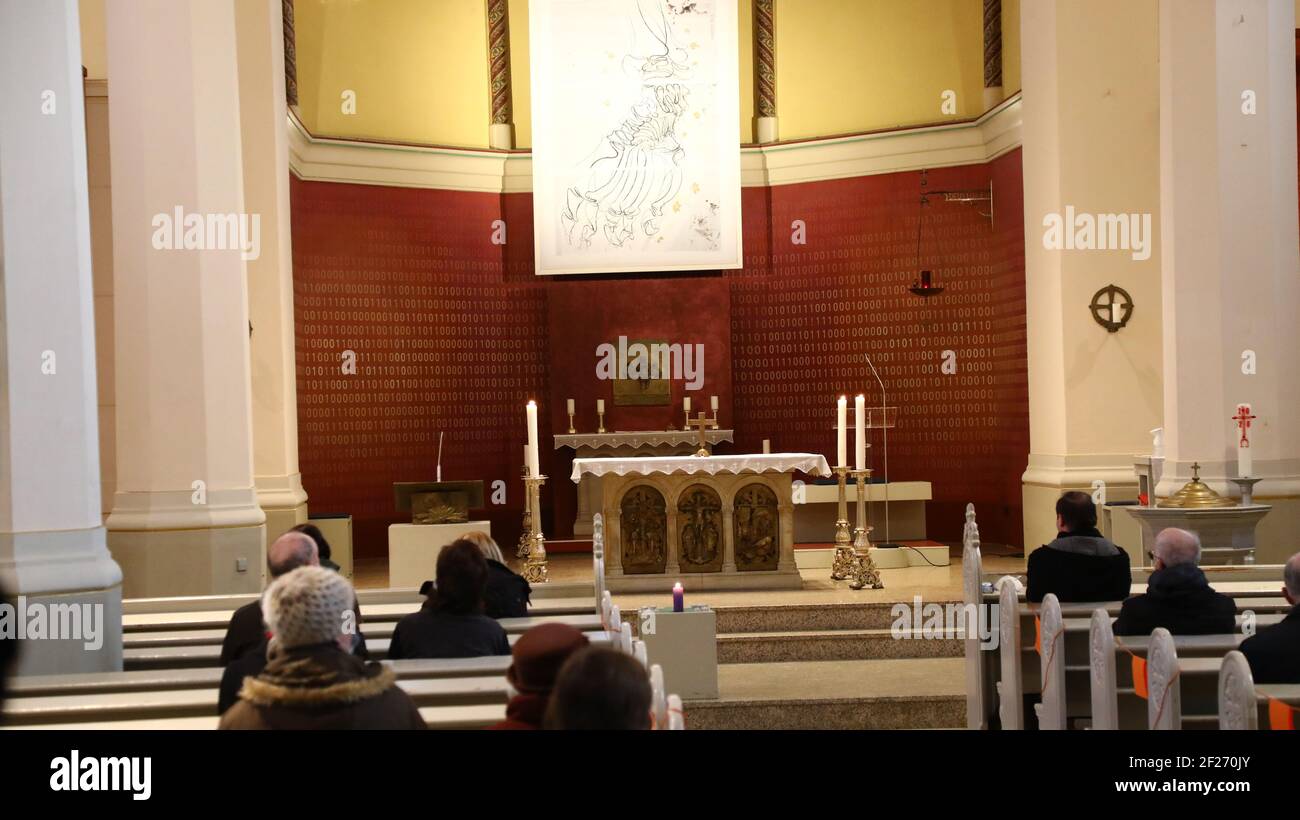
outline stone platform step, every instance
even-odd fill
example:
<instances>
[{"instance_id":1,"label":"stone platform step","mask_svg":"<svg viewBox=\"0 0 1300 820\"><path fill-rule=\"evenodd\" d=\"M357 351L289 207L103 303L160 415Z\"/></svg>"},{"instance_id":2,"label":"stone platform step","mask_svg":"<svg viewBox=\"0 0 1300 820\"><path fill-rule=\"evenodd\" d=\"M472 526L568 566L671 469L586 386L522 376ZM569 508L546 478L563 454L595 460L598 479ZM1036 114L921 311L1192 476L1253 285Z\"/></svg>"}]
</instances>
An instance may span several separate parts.
<instances>
[{"instance_id":1,"label":"stone platform step","mask_svg":"<svg viewBox=\"0 0 1300 820\"><path fill-rule=\"evenodd\" d=\"M961 636L953 630L945 631L940 638L912 637L908 631L897 637L886 629L869 629L800 630L719 634L717 638L718 664L765 664L801 661L829 661L932 658L953 658L963 655Z\"/></svg>"},{"instance_id":2,"label":"stone platform step","mask_svg":"<svg viewBox=\"0 0 1300 820\"><path fill-rule=\"evenodd\" d=\"M889 629L898 617L893 614L894 601L872 602L722 606L715 607L718 633L794 631Z\"/></svg>"},{"instance_id":3,"label":"stone platform step","mask_svg":"<svg viewBox=\"0 0 1300 820\"><path fill-rule=\"evenodd\" d=\"M686 729L910 729L961 728L965 725L964 660L958 657L896 660L864 660L744 664L730 664L719 667L719 700L685 702Z\"/></svg>"}]
</instances>

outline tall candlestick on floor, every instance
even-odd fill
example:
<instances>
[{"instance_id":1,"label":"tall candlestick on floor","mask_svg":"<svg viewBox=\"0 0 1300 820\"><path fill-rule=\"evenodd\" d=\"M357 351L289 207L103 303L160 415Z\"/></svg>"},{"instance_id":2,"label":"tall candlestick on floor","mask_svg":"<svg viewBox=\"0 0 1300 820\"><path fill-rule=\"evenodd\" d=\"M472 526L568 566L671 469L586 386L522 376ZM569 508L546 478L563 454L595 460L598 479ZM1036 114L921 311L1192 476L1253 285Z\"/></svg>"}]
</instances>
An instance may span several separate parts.
<instances>
[{"instance_id":1,"label":"tall candlestick on floor","mask_svg":"<svg viewBox=\"0 0 1300 820\"><path fill-rule=\"evenodd\" d=\"M528 495L528 506L531 513L530 520L529 554L523 568L523 577L531 584L548 582L548 570L545 540L541 530L540 501L540 488L547 477L540 475L532 475L524 478Z\"/></svg>"},{"instance_id":2,"label":"tall candlestick on floor","mask_svg":"<svg viewBox=\"0 0 1300 820\"><path fill-rule=\"evenodd\" d=\"M872 528L866 518L866 482L872 471L865 469L852 471L857 488L856 526L854 530L854 542L853 549L855 556L854 566L849 585L852 589L860 589L868 587L875 589L884 589L884 584L870 554L870 542L869 535Z\"/></svg>"},{"instance_id":3,"label":"tall candlestick on floor","mask_svg":"<svg viewBox=\"0 0 1300 820\"><path fill-rule=\"evenodd\" d=\"M837 466L833 468L837 478L838 494L838 512L834 536L835 550L831 576L832 580L843 580L849 577L855 567L856 556L853 550L849 522L847 518L846 479L850 469L846 466ZM843 409L843 400L841 400L841 409Z\"/></svg>"}]
</instances>

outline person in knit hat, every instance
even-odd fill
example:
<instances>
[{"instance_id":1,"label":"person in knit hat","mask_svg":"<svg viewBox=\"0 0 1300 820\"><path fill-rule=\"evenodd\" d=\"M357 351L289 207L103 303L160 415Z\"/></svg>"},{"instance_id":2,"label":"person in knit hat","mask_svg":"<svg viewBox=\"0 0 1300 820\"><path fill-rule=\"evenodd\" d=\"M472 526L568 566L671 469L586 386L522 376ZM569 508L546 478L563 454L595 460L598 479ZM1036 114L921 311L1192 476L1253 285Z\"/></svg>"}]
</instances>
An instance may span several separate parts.
<instances>
[{"instance_id":1,"label":"person in knit hat","mask_svg":"<svg viewBox=\"0 0 1300 820\"><path fill-rule=\"evenodd\" d=\"M507 680L516 693L508 703L506 719L490 728L500 730L526 730L541 729L552 689L560 669L570 656L588 645L588 640L580 631L569 625L557 623L544 623L525 632L516 642L512 650L512 663L507 672Z\"/></svg>"},{"instance_id":2,"label":"person in knit hat","mask_svg":"<svg viewBox=\"0 0 1300 820\"><path fill-rule=\"evenodd\" d=\"M304 566L285 574L272 583L263 596L262 609L271 636L267 664L261 674L244 679L238 702L221 717L219 729L424 729L424 722L410 697L397 686L394 671L380 664L365 662L350 653L355 629L354 592L350 583L336 572L317 566Z\"/></svg>"}]
</instances>

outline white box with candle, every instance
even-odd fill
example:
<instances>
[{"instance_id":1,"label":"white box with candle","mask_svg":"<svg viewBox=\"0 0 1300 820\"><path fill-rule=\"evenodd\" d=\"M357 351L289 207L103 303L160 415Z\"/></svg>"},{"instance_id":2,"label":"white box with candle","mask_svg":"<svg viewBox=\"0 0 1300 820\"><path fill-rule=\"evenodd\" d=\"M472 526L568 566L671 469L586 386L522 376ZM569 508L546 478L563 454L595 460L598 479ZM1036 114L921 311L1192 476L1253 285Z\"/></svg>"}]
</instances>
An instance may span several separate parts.
<instances>
[{"instance_id":1,"label":"white box with candle","mask_svg":"<svg viewBox=\"0 0 1300 820\"><path fill-rule=\"evenodd\" d=\"M684 700L715 699L719 697L716 626L716 614L708 606L692 606L688 604L683 612L673 612L671 606L660 608L647 608L640 611L641 638L645 643L650 664L660 664L664 672L666 694L678 694ZM689 588L685 590L688 602L691 592Z\"/></svg>"}]
</instances>

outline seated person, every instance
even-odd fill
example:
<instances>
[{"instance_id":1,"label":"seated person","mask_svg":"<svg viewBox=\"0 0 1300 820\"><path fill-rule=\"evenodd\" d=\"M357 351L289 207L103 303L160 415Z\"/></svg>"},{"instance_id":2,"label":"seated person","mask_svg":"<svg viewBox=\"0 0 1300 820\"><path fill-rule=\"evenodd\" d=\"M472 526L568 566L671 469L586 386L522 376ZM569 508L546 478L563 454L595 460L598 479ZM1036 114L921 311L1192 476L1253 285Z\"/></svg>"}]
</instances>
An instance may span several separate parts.
<instances>
[{"instance_id":1,"label":"seated person","mask_svg":"<svg viewBox=\"0 0 1300 820\"><path fill-rule=\"evenodd\" d=\"M489 534L480 530L464 534L463 540L472 542L479 548L487 561L488 571L484 614L493 619L527 617L532 587L523 577L510 570L499 547ZM432 595L436 584L427 580L420 588L420 594L427 596Z\"/></svg>"},{"instance_id":2,"label":"seated person","mask_svg":"<svg viewBox=\"0 0 1300 820\"><path fill-rule=\"evenodd\" d=\"M401 619L396 626L391 639L388 657L394 660L406 658L459 658L510 654L511 650L504 628L495 620L483 614L488 573L487 562L479 548L469 540L459 539L441 550L436 564L436 587L420 610Z\"/></svg>"},{"instance_id":3,"label":"seated person","mask_svg":"<svg viewBox=\"0 0 1300 820\"><path fill-rule=\"evenodd\" d=\"M350 583L338 573L318 566L303 566L279 578L268 587L264 597L264 612L272 637L266 667L257 675L243 680L238 702L225 712L219 723L219 729L423 729L426 725L410 696L397 685L394 670L377 663L367 663L351 653L354 635L348 634L348 623L356 623L351 610L356 598Z\"/></svg>"},{"instance_id":4,"label":"seated person","mask_svg":"<svg viewBox=\"0 0 1300 820\"><path fill-rule=\"evenodd\" d=\"M588 640L579 630L565 624L555 623L544 623L528 630L516 642L512 650L512 663L505 676L514 693L507 705L506 719L490 728L500 730L540 730L559 669L569 657L588 645Z\"/></svg>"},{"instance_id":5,"label":"seated person","mask_svg":"<svg viewBox=\"0 0 1300 820\"><path fill-rule=\"evenodd\" d=\"M1300 571L1300 552L1291 557L1285 565L1283 595L1292 608L1285 618L1278 624L1263 629L1257 634L1243 641L1239 647L1249 663L1254 681L1258 683L1275 683L1300 684L1300 605Z\"/></svg>"},{"instance_id":6,"label":"seated person","mask_svg":"<svg viewBox=\"0 0 1300 820\"><path fill-rule=\"evenodd\" d=\"M316 544L318 553L319 565L337 572L341 572L341 566L331 560L332 556L330 545L321 530L313 524L307 523L294 526L291 531L302 533L309 536Z\"/></svg>"},{"instance_id":7,"label":"seated person","mask_svg":"<svg viewBox=\"0 0 1300 820\"><path fill-rule=\"evenodd\" d=\"M1175 635L1230 634L1235 631L1236 605L1231 598L1213 590L1198 565L1201 554L1200 538L1194 533L1175 528L1166 528L1157 534L1152 553L1155 568L1148 581L1147 593L1126 599L1113 626L1114 635L1149 635L1156 627L1163 627Z\"/></svg>"},{"instance_id":8,"label":"seated person","mask_svg":"<svg viewBox=\"0 0 1300 820\"><path fill-rule=\"evenodd\" d=\"M1028 587L1025 598L1030 602L1040 602L1047 593L1054 593L1061 603L1122 600L1128 596L1131 582L1129 557L1126 552L1107 539L1096 529L1097 513L1090 494L1072 490L1062 495L1056 505L1058 537L1049 543L1032 552L1027 561Z\"/></svg>"},{"instance_id":9,"label":"seated person","mask_svg":"<svg viewBox=\"0 0 1300 820\"><path fill-rule=\"evenodd\" d=\"M651 728L652 692L646 668L634 657L608 648L591 647L578 651L566 661L559 672L544 723L546 729L571 730L647 730Z\"/></svg>"}]
</instances>

